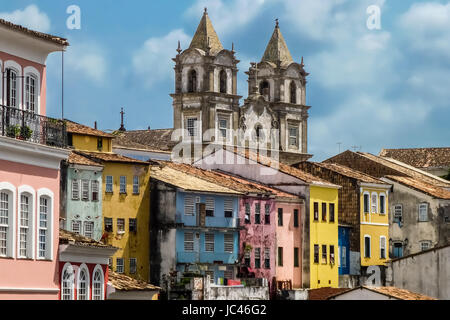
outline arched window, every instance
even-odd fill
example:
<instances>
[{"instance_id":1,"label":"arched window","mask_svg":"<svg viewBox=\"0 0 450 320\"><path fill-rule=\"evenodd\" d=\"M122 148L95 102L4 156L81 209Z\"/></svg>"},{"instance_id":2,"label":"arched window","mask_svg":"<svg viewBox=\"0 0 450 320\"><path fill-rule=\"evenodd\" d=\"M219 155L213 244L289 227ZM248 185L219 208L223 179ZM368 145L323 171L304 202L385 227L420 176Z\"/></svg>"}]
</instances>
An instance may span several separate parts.
<instances>
[{"instance_id":1,"label":"arched window","mask_svg":"<svg viewBox=\"0 0 450 320\"><path fill-rule=\"evenodd\" d=\"M70 263L66 263L62 271L61 286L61 300L74 300L74 270L71 264Z\"/></svg>"},{"instance_id":2,"label":"arched window","mask_svg":"<svg viewBox=\"0 0 450 320\"><path fill-rule=\"evenodd\" d=\"M270 86L268 81L262 81L260 84L260 94L264 96L266 100L266 101L270 101Z\"/></svg>"},{"instance_id":3,"label":"arched window","mask_svg":"<svg viewBox=\"0 0 450 320\"><path fill-rule=\"evenodd\" d=\"M18 108L18 90L17 71L11 68L7 68L6 71L6 100L7 106Z\"/></svg>"},{"instance_id":4,"label":"arched window","mask_svg":"<svg viewBox=\"0 0 450 320\"><path fill-rule=\"evenodd\" d=\"M93 300L104 300L104 277L102 268L98 265L97 265L94 270L93 277L93 285L92 283L93 289Z\"/></svg>"},{"instance_id":5,"label":"arched window","mask_svg":"<svg viewBox=\"0 0 450 320\"><path fill-rule=\"evenodd\" d=\"M197 90L197 74L195 70L191 70L189 73L188 80L188 92L196 92Z\"/></svg>"},{"instance_id":6,"label":"arched window","mask_svg":"<svg viewBox=\"0 0 450 320\"><path fill-rule=\"evenodd\" d=\"M26 111L28 111L34 113L37 111L37 80L35 76L33 75L27 75L25 81L25 105Z\"/></svg>"},{"instance_id":7,"label":"arched window","mask_svg":"<svg viewBox=\"0 0 450 320\"><path fill-rule=\"evenodd\" d=\"M33 219L33 205L34 203L32 194L29 192L24 192L20 193L20 187L19 190L20 198L20 202L19 221L19 234L18 245L19 249L18 258L33 258Z\"/></svg>"},{"instance_id":8,"label":"arched window","mask_svg":"<svg viewBox=\"0 0 450 320\"><path fill-rule=\"evenodd\" d=\"M296 85L294 81L291 81L290 86L290 103L295 104L297 103L297 89Z\"/></svg>"},{"instance_id":9,"label":"arched window","mask_svg":"<svg viewBox=\"0 0 450 320\"><path fill-rule=\"evenodd\" d=\"M227 78L226 71L221 69L219 77L220 79L220 93L227 93Z\"/></svg>"},{"instance_id":10,"label":"arched window","mask_svg":"<svg viewBox=\"0 0 450 320\"><path fill-rule=\"evenodd\" d=\"M89 300L89 282L90 284L89 277L89 272L86 266L85 265L81 265L78 273L77 290L77 299L80 300Z\"/></svg>"}]
</instances>

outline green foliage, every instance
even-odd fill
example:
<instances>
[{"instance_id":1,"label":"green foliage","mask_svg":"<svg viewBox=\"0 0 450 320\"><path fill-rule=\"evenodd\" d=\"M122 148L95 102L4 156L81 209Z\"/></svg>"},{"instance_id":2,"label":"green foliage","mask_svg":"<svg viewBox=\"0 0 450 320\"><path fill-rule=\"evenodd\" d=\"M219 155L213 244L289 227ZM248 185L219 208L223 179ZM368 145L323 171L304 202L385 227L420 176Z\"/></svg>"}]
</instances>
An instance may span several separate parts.
<instances>
[{"instance_id":1,"label":"green foliage","mask_svg":"<svg viewBox=\"0 0 450 320\"><path fill-rule=\"evenodd\" d=\"M19 136L21 130L19 125L10 125L12 126L8 126L6 130L6 136L9 137L15 138Z\"/></svg>"},{"instance_id":2,"label":"green foliage","mask_svg":"<svg viewBox=\"0 0 450 320\"><path fill-rule=\"evenodd\" d=\"M26 140L30 139L33 131L27 126L25 126L20 128L20 137L21 137Z\"/></svg>"}]
</instances>

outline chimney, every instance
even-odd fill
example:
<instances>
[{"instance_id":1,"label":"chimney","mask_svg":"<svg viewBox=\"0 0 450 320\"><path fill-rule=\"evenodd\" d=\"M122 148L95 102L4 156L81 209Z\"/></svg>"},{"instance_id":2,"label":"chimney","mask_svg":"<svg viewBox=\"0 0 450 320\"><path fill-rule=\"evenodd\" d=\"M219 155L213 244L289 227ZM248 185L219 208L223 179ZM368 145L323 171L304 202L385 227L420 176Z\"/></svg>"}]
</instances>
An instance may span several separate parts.
<instances>
[{"instance_id":1,"label":"chimney","mask_svg":"<svg viewBox=\"0 0 450 320\"><path fill-rule=\"evenodd\" d=\"M94 129L97 129L97 121L95 121L94 124Z\"/></svg>"}]
</instances>

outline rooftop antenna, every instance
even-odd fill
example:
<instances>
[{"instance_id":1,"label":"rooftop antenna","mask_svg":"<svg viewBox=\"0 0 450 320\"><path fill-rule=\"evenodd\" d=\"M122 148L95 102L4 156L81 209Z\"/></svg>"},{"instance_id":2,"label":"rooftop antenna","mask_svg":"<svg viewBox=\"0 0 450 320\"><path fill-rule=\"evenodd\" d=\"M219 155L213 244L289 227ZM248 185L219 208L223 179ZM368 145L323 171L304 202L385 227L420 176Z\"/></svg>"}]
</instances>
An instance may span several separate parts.
<instances>
[{"instance_id":1,"label":"rooftop antenna","mask_svg":"<svg viewBox=\"0 0 450 320\"><path fill-rule=\"evenodd\" d=\"M341 148L342 142L339 142L337 143L339 147L339 155L341 152Z\"/></svg>"}]
</instances>

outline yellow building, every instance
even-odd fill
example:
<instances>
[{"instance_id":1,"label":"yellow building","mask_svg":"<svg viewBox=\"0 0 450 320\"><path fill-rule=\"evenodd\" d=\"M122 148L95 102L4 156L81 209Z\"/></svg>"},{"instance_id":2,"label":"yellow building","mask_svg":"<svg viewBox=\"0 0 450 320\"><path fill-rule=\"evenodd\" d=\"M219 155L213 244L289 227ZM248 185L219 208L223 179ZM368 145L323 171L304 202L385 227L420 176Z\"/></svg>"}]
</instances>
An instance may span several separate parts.
<instances>
[{"instance_id":1,"label":"yellow building","mask_svg":"<svg viewBox=\"0 0 450 320\"><path fill-rule=\"evenodd\" d=\"M327 185L311 184L310 187L310 288L331 287L336 288L339 286L338 255L338 191L340 187Z\"/></svg>"},{"instance_id":2,"label":"yellow building","mask_svg":"<svg viewBox=\"0 0 450 320\"><path fill-rule=\"evenodd\" d=\"M68 145L72 147L76 150L82 151L97 152L112 152L112 140L115 136L93 128L67 120L66 120L66 128L68 139Z\"/></svg>"},{"instance_id":3,"label":"yellow building","mask_svg":"<svg viewBox=\"0 0 450 320\"><path fill-rule=\"evenodd\" d=\"M360 231L361 265L363 267L374 265L384 265L388 260L389 223L389 218L388 209L389 211L388 194L390 185L362 185L360 193L360 204L361 202L360 211L361 218L360 221Z\"/></svg>"}]
</instances>

